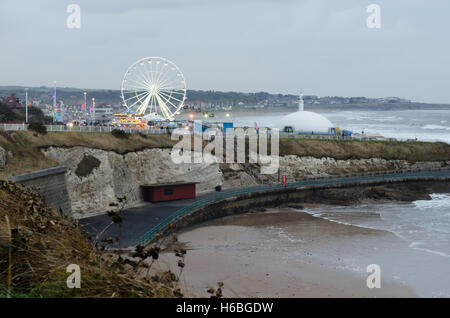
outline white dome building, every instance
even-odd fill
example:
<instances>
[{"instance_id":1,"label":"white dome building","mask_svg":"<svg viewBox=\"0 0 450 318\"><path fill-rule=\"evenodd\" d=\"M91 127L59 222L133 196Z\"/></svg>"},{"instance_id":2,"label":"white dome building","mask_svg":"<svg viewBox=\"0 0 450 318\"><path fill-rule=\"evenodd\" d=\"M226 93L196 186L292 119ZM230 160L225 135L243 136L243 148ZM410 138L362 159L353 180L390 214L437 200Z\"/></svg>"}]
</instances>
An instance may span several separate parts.
<instances>
[{"instance_id":1,"label":"white dome building","mask_svg":"<svg viewBox=\"0 0 450 318\"><path fill-rule=\"evenodd\" d=\"M308 133L329 134L330 128L334 127L332 123L325 117L317 113L312 112L308 111L304 111L304 107L303 94L300 94L299 107L299 111L287 115L281 119L280 127L280 131L288 132L301 133Z\"/></svg>"}]
</instances>

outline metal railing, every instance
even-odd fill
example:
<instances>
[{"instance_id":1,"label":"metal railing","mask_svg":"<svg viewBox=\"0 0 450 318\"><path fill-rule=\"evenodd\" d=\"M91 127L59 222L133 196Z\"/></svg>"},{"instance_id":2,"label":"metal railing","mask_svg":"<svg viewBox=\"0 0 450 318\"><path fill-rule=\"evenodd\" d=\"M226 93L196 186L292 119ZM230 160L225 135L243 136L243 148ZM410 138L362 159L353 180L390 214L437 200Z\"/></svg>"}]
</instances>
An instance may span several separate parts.
<instances>
[{"instance_id":1,"label":"metal railing","mask_svg":"<svg viewBox=\"0 0 450 318\"><path fill-rule=\"evenodd\" d=\"M280 132L279 134L280 138L297 139L303 139L324 140L357 140L359 139L351 136L343 136L336 134L308 134L292 133Z\"/></svg>"},{"instance_id":2,"label":"metal railing","mask_svg":"<svg viewBox=\"0 0 450 318\"><path fill-rule=\"evenodd\" d=\"M119 128L111 126L72 126L72 127L64 125L45 125L48 132L80 132L91 133L95 132L104 133L108 133L115 129L120 129L130 133L135 132L146 134L166 134L170 131L166 128L156 129L131 129ZM0 129L7 131L16 131L27 130L28 126L27 124L0 124Z\"/></svg>"},{"instance_id":3,"label":"metal railing","mask_svg":"<svg viewBox=\"0 0 450 318\"><path fill-rule=\"evenodd\" d=\"M120 128L112 126L72 126L72 127L64 125L45 125L48 132L101 132L105 133L110 132L114 129L121 129L127 132L138 132L146 134L166 134L170 132L175 128L147 129L136 129ZM346 136L323 134L318 134L312 135L280 132L280 138L309 139L332 140L358 140L361 138L355 138L350 136ZM7 131L16 131L27 130L28 125L24 123L20 124L10 124L0 123L0 129ZM270 136L270 131L266 133Z\"/></svg>"},{"instance_id":4,"label":"metal railing","mask_svg":"<svg viewBox=\"0 0 450 318\"><path fill-rule=\"evenodd\" d=\"M288 183L284 186L283 184L269 184L237 189L231 189L216 193L196 201L176 211L143 235L139 240L138 245L144 245L150 242L155 238L157 234L164 230L171 224L178 219L202 207L233 197L237 197L241 195L248 194L266 192L287 189L314 187L318 187L330 185L340 185L358 183L384 181L391 181L411 179L446 178L450 178L450 169L446 168L422 170L406 170L391 172L369 173L357 175L349 175L333 177L322 177L306 179Z\"/></svg>"},{"instance_id":5,"label":"metal railing","mask_svg":"<svg viewBox=\"0 0 450 318\"><path fill-rule=\"evenodd\" d=\"M47 131L52 132L100 132L107 133L114 129L121 129L127 132L133 133L156 134L165 134L169 133L176 128L146 129L137 129L121 128L110 126L74 126L72 127L64 125L46 125ZM313 134L315 135L280 132L279 138L296 139L330 140L376 140L370 137L364 138L358 138L350 136L345 136L325 134ZM27 130L28 124L10 124L0 123L0 129L7 131L14 131ZM383 140L395 141L398 139L392 138L384 138ZM271 135L270 130L266 134Z\"/></svg>"}]
</instances>

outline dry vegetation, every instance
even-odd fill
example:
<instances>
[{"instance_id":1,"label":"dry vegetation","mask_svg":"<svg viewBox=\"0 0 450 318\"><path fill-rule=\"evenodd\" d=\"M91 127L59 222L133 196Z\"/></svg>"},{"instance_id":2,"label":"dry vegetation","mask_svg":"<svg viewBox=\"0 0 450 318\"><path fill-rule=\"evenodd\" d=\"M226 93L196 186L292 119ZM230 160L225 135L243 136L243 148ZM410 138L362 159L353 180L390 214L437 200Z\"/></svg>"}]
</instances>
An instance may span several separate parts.
<instances>
[{"instance_id":1,"label":"dry vegetation","mask_svg":"<svg viewBox=\"0 0 450 318\"><path fill-rule=\"evenodd\" d=\"M406 142L384 141L366 141L332 140L283 139L280 139L280 155L287 155L310 156L318 158L327 157L344 160L349 159L357 159L380 158L388 160L406 160L411 162L424 161L446 161L450 160L450 145L445 143L437 142L433 143L429 142Z\"/></svg>"},{"instance_id":2,"label":"dry vegetation","mask_svg":"<svg viewBox=\"0 0 450 318\"><path fill-rule=\"evenodd\" d=\"M132 134L126 139L117 138L108 133L100 133L50 132L44 135L28 131L24 131L8 132L0 130L0 146L12 155L12 157L8 157L7 164L0 172L0 179L5 179L13 175L24 173L56 166L58 163L44 156L41 150L52 146L57 147L72 147L81 146L113 151L123 154L148 148L170 148L176 143L170 140L170 135L150 135Z\"/></svg>"},{"instance_id":3,"label":"dry vegetation","mask_svg":"<svg viewBox=\"0 0 450 318\"><path fill-rule=\"evenodd\" d=\"M45 135L36 135L27 131L14 132L19 135L21 139L24 139L31 144L39 148L46 148L51 146L60 147L70 147L81 146L113 151L122 154L130 152L142 150L148 148L165 148L172 147L175 142L170 140L170 135L156 135L134 134L130 134L129 138L123 139L114 137L111 133L88 133L66 132L50 132Z\"/></svg>"},{"instance_id":4,"label":"dry vegetation","mask_svg":"<svg viewBox=\"0 0 450 318\"><path fill-rule=\"evenodd\" d=\"M19 133L7 132L0 130L0 146L5 149L8 154L6 166L2 169L0 167L0 178L5 179L10 176L33 171L52 167L58 165L56 161L46 158L41 151L40 151L26 138L23 136L31 136L34 134L30 132L23 132Z\"/></svg>"},{"instance_id":5,"label":"dry vegetation","mask_svg":"<svg viewBox=\"0 0 450 318\"><path fill-rule=\"evenodd\" d=\"M137 274L138 266L131 266L127 260L114 253L101 252L93 247L75 222L63 217L57 212L48 208L38 195L17 185L0 180L0 297L9 295L13 297L171 297L180 295L177 285L177 277L171 273L164 273L156 280L145 277L139 279ZM81 289L67 289L66 280L69 275L66 271L68 264L78 264L81 269ZM137 249L141 258L155 255L155 249L152 247Z\"/></svg>"}]
</instances>

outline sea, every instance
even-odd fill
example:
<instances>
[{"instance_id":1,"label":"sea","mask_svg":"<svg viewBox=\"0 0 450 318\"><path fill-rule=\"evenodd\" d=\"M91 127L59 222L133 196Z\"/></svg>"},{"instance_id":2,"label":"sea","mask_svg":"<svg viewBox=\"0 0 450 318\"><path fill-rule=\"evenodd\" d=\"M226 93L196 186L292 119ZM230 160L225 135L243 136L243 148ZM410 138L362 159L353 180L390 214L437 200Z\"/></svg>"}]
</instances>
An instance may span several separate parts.
<instances>
[{"instance_id":1,"label":"sea","mask_svg":"<svg viewBox=\"0 0 450 318\"><path fill-rule=\"evenodd\" d=\"M394 255L388 251L377 251L385 279L403 282L414 289L419 296L432 297L450 297L450 193L436 193L431 195L431 200L420 200L408 203L370 204L355 206L338 206L314 208L303 210L317 217L340 223L384 231L388 232L400 239L407 246L410 253ZM377 133L400 140L416 139L420 141L436 141L450 143L450 109L378 110L316 110L328 118L335 126L355 132ZM217 119L225 121L233 121L236 126L248 126L252 127L256 124L260 127L276 127L287 112L241 113L227 117L223 114L218 114ZM367 260L347 255L347 267L361 273L365 272ZM280 241L284 237L281 228ZM378 262L375 256L373 262Z\"/></svg>"},{"instance_id":2,"label":"sea","mask_svg":"<svg viewBox=\"0 0 450 318\"><path fill-rule=\"evenodd\" d=\"M450 143L450 106L449 109L427 109L407 110L401 111L395 110L379 110L375 111L365 110L347 110L341 109L336 111L307 109L321 114L328 118L335 126L358 133L378 133L385 137L394 138L401 140L415 139L423 141L439 141ZM229 113L230 117L226 117L226 113L218 113L214 119L220 121L230 121L234 122L235 126L243 126L254 127L256 122L258 127L277 127L285 115L289 113L285 111L275 112L251 112Z\"/></svg>"}]
</instances>

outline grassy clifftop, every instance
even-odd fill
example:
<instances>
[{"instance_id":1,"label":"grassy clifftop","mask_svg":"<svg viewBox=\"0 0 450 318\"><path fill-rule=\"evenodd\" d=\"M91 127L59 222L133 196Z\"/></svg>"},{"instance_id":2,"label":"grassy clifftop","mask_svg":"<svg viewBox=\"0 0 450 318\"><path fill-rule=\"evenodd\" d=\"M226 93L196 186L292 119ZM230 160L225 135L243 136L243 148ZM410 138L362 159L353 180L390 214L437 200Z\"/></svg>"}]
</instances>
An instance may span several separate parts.
<instances>
[{"instance_id":1,"label":"grassy clifftop","mask_svg":"<svg viewBox=\"0 0 450 318\"><path fill-rule=\"evenodd\" d=\"M51 147L72 147L81 146L117 152L121 154L151 148L171 148L176 142L171 140L169 135L153 135L131 134L126 138L118 138L108 133L91 133L55 132L42 135L27 131L7 132L0 130L0 146L8 153L6 166L0 169L0 179L4 179L12 175L48 168L58 164L42 154L41 149ZM380 158L388 160L406 160L411 162L424 161L450 161L450 145L443 143L415 142L369 141L314 140L302 139L280 139L280 155L287 155L310 156L317 158L328 157L339 159Z\"/></svg>"},{"instance_id":2,"label":"grassy clifftop","mask_svg":"<svg viewBox=\"0 0 450 318\"><path fill-rule=\"evenodd\" d=\"M42 135L27 131L8 132L0 130L0 147L4 148L10 155L7 159L7 163L2 171L0 167L0 179L4 179L10 176L56 166L58 163L46 157L42 154L41 149L51 147L73 147L80 146L105 150L112 151L123 154L148 148L165 148L172 147L174 142L170 140L170 135L150 135L130 134L126 139L117 138L108 133L91 133L59 132L49 133Z\"/></svg>"},{"instance_id":3,"label":"grassy clifftop","mask_svg":"<svg viewBox=\"0 0 450 318\"><path fill-rule=\"evenodd\" d=\"M280 155L287 155L310 156L317 158L328 157L345 160L346 159L358 159L379 158L389 160L406 160L410 162L425 161L450 161L450 145L445 143L437 142L433 143L429 142L413 142L379 141L327 140L286 139L280 139Z\"/></svg>"}]
</instances>

